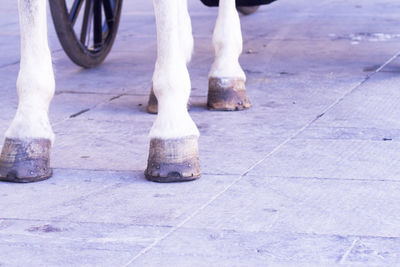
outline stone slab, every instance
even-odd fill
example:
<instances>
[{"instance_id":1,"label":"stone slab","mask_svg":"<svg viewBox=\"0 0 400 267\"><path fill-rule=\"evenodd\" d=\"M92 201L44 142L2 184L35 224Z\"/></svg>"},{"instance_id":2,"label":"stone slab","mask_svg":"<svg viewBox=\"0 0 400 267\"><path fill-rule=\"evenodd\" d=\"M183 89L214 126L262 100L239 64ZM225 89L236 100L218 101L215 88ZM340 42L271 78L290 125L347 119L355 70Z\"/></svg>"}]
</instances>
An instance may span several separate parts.
<instances>
[{"instance_id":1,"label":"stone slab","mask_svg":"<svg viewBox=\"0 0 400 267\"><path fill-rule=\"evenodd\" d=\"M266 174L273 176L294 177L307 177L326 178L349 179L374 180L393 180L398 181L400 177L400 168L398 167L397 160L399 153L399 142L373 141L343 140L294 140L286 145L280 150L262 163L253 170L253 173L261 175Z\"/></svg>"},{"instance_id":2,"label":"stone slab","mask_svg":"<svg viewBox=\"0 0 400 267\"><path fill-rule=\"evenodd\" d=\"M157 237L169 229L140 226L125 225L117 222L108 224L104 223L76 222L39 220L0 219L0 246L1 250L0 263L3 266L20 266L28 261L30 265L39 266L106 266L117 265L121 266L142 249L151 244Z\"/></svg>"},{"instance_id":3,"label":"stone slab","mask_svg":"<svg viewBox=\"0 0 400 267\"><path fill-rule=\"evenodd\" d=\"M162 242L152 250L136 259L129 266L156 265L183 266L214 266L217 264L220 266L263 266L267 265L278 266L336 266L340 261L342 256L351 245L352 239L339 236L328 236L284 233L248 232L238 229L234 231L222 231L198 229L189 229L181 228L170 237Z\"/></svg>"}]
</instances>

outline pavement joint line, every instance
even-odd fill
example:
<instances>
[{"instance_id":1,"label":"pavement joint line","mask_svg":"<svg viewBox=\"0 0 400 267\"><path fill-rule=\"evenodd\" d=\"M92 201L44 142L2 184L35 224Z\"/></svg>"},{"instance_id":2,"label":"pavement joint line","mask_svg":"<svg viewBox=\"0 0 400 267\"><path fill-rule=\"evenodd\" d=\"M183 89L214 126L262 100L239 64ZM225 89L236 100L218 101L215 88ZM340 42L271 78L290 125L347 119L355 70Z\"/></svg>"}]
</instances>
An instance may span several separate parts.
<instances>
[{"instance_id":1,"label":"pavement joint line","mask_svg":"<svg viewBox=\"0 0 400 267\"><path fill-rule=\"evenodd\" d=\"M106 169L95 169L75 168L70 168L56 167L51 169L56 170L67 170L78 171L82 171L105 172L116 172L135 173L143 173L143 171L142 169L138 170L126 170ZM203 172L203 175L224 176L232 176L241 175L238 173L221 173Z\"/></svg>"},{"instance_id":2,"label":"pavement joint line","mask_svg":"<svg viewBox=\"0 0 400 267\"><path fill-rule=\"evenodd\" d=\"M351 94L360 87L366 82L374 75L380 71L389 64L400 55L400 51L399 51L380 66L377 70L372 73L367 75L364 79L354 86L345 92L342 96L337 99L331 104L321 112L317 116L294 133L277 146L264 157L260 160L251 166L244 172L240 176L235 179L222 190L212 197L206 202L176 226L172 228L166 233L158 238L151 244L147 247L143 249L137 254L129 261L123 265L125 267L130 265L137 259L148 252L154 247L164 240L179 229L203 210L237 183L252 170L259 165L268 158L274 154L281 148L291 141L321 117L320 114L325 114L349 95Z\"/></svg>"},{"instance_id":3,"label":"pavement joint line","mask_svg":"<svg viewBox=\"0 0 400 267\"><path fill-rule=\"evenodd\" d=\"M111 189L116 189L122 187L124 184L122 182L118 182L113 184L112 184L101 187L99 187L90 191L89 192L74 198L67 200L62 201L61 204L62 205L70 204L73 203L81 201L86 200L90 197L100 194L101 194ZM52 208L54 208L52 207L59 205L57 204L49 207Z\"/></svg>"},{"instance_id":4,"label":"pavement joint line","mask_svg":"<svg viewBox=\"0 0 400 267\"><path fill-rule=\"evenodd\" d=\"M142 172L142 170L124 170L106 169L93 169L75 168L70 168L56 167L51 169L56 170L64 170L81 171L85 171L102 172L124 172L128 173L137 172Z\"/></svg>"},{"instance_id":5,"label":"pavement joint line","mask_svg":"<svg viewBox=\"0 0 400 267\"><path fill-rule=\"evenodd\" d=\"M126 223L104 222L100 222L80 221L60 220L50 219L46 219L14 218L1 218L0 216L0 221L11 221L34 222L40 222L63 223L97 225L122 226L123 227L132 226L154 228L172 228L172 225L144 224ZM350 234L324 233L307 232L287 231L286 234L299 235L317 236L328 237L334 237L336 236L346 238L354 238L359 240L362 239L399 239L400 241L400 236L386 235L366 235L358 234L360 235ZM183 229L190 230L194 229L199 230L218 230L222 231L240 233L240 232L253 233L280 233L280 231L258 230L242 230L227 228L205 227L187 227ZM0 234L4 234L1 232L0 230Z\"/></svg>"},{"instance_id":6,"label":"pavement joint line","mask_svg":"<svg viewBox=\"0 0 400 267\"><path fill-rule=\"evenodd\" d=\"M108 249L93 247L89 248L84 248L86 249L94 251L100 251L119 252L129 252L128 250L118 249ZM26 244L22 244L18 242L11 242L13 241L6 243L10 246L17 247L26 246ZM70 246L65 246L65 244L53 242L52 245L55 248L67 248ZM41 245L39 244L32 244L28 247L32 248L41 247ZM74 240L77 241L81 241L81 240ZM11 265L13 266L15 266L16 265ZM2 265L0 265L0 266L4 266ZM11 266L10 265L6 265L9 266ZM56 265L59 266L61 265ZM46 266L45 264L44 266ZM53 239L54 241L54 238Z\"/></svg>"},{"instance_id":7,"label":"pavement joint line","mask_svg":"<svg viewBox=\"0 0 400 267\"><path fill-rule=\"evenodd\" d=\"M95 169L75 168L70 168L58 167L54 167L53 170L72 171L81 171L94 172L121 173L133 174L138 173L143 174L143 170L142 169L138 170L128 170L104 169ZM212 176L234 176L241 175L238 173L211 173L203 172L203 175Z\"/></svg>"},{"instance_id":8,"label":"pavement joint line","mask_svg":"<svg viewBox=\"0 0 400 267\"><path fill-rule=\"evenodd\" d=\"M362 142L369 143L399 143L400 141L400 140L396 140L390 139L392 140L376 139L367 139L347 138L333 138L335 137L329 138L322 138L324 137L317 138L313 138L301 137L299 138L295 138L295 140L304 140L311 141L315 140L322 141L332 141L349 142L353 142L351 143L357 142L364 143Z\"/></svg>"},{"instance_id":9,"label":"pavement joint line","mask_svg":"<svg viewBox=\"0 0 400 267\"><path fill-rule=\"evenodd\" d=\"M377 130L394 131L399 131L400 133L400 129L398 128L391 128L373 127L368 127L350 126L314 126L310 128L313 129L346 129L363 130Z\"/></svg>"},{"instance_id":10,"label":"pavement joint line","mask_svg":"<svg viewBox=\"0 0 400 267\"><path fill-rule=\"evenodd\" d=\"M328 180L337 181L347 181L364 182L368 181L369 182L387 182L400 183L400 180L386 179L367 179L347 178L327 177L316 177L296 176L267 176L267 178L278 178L283 179L302 180L325 180L330 181ZM254 175L249 175L252 176Z\"/></svg>"},{"instance_id":11,"label":"pavement joint line","mask_svg":"<svg viewBox=\"0 0 400 267\"><path fill-rule=\"evenodd\" d=\"M399 51L396 53L388 60L382 65L373 72L374 73L369 74L369 78L370 77L384 69L384 68L394 60L400 56L400 51Z\"/></svg>"},{"instance_id":12,"label":"pavement joint line","mask_svg":"<svg viewBox=\"0 0 400 267\"><path fill-rule=\"evenodd\" d=\"M173 226L172 225L148 224L123 223L107 222L99 222L93 221L95 222L87 221L83 221L63 220L48 219L28 218L1 218L0 216L0 220L7 221L13 221L36 222L42 222L61 223L82 224L89 224L106 225L110 225L121 226L125 227L128 226L149 227L168 228L172 228Z\"/></svg>"},{"instance_id":13,"label":"pavement joint line","mask_svg":"<svg viewBox=\"0 0 400 267\"><path fill-rule=\"evenodd\" d=\"M339 264L342 264L340 265L344 264L348 256L356 244L359 240L358 236L357 238L355 238L351 245L341 258L339 262Z\"/></svg>"},{"instance_id":14,"label":"pavement joint line","mask_svg":"<svg viewBox=\"0 0 400 267\"><path fill-rule=\"evenodd\" d=\"M81 110L76 113L72 114L68 116L63 119L60 119L59 121L52 123L52 126L55 127L67 121L75 118L80 115L92 110L96 109L99 106L110 102L116 99L126 95L126 94L122 93L124 94L114 95L114 96L103 101L101 101L87 108Z\"/></svg>"},{"instance_id":15,"label":"pavement joint line","mask_svg":"<svg viewBox=\"0 0 400 267\"><path fill-rule=\"evenodd\" d=\"M19 64L20 61L18 60L19 61L10 62L12 63L7 63L3 65L0 65L0 69L7 68L7 67Z\"/></svg>"},{"instance_id":16,"label":"pavement joint line","mask_svg":"<svg viewBox=\"0 0 400 267\"><path fill-rule=\"evenodd\" d=\"M97 95L109 95L113 96L106 100L102 101L99 102L87 108L85 108L64 118L52 123L52 126L56 127L56 126L76 117L82 114L95 109L99 106L107 103L124 96L146 96L148 95L123 93L117 95L113 94L103 93L101 93ZM206 96L198 96L194 95L196 96L191 96L191 98L203 98ZM64 93L66 92L62 92L60 93L54 95L59 95ZM87 93L90 94L97 94L95 93ZM75 93L71 93L71 94L75 94ZM76 94L80 94L78 93L76 93ZM81 93L84 94L86 93Z\"/></svg>"},{"instance_id":17,"label":"pavement joint line","mask_svg":"<svg viewBox=\"0 0 400 267\"><path fill-rule=\"evenodd\" d=\"M74 118L81 115L82 114L83 114L91 110L90 108L85 108L87 109L84 109L73 114L68 117L70 118Z\"/></svg>"}]
</instances>

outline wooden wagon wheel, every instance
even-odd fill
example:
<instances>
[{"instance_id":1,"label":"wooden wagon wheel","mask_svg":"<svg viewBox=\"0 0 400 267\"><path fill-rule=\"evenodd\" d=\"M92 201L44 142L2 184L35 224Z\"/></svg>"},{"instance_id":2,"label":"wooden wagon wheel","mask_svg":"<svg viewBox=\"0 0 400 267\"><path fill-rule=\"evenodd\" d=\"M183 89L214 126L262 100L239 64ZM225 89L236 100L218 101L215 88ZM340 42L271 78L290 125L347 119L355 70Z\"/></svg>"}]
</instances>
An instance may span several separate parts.
<instances>
[{"instance_id":1,"label":"wooden wagon wheel","mask_svg":"<svg viewBox=\"0 0 400 267\"><path fill-rule=\"evenodd\" d=\"M51 13L57 34L63 49L73 62L83 67L88 68L94 67L102 63L110 51L117 33L121 12L122 0L49 0Z\"/></svg>"}]
</instances>

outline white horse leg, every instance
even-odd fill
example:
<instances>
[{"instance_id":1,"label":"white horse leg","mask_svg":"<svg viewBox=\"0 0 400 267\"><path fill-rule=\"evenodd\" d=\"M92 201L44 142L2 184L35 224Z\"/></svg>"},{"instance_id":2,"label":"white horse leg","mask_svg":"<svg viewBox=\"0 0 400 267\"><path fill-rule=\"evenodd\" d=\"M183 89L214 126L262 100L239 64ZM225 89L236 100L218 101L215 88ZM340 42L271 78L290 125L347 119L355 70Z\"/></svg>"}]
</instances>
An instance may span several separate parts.
<instances>
[{"instance_id":1,"label":"white horse leg","mask_svg":"<svg viewBox=\"0 0 400 267\"><path fill-rule=\"evenodd\" d=\"M221 110L242 110L251 106L246 93L245 84L246 77L239 63L238 59L242 51L242 38L239 17L235 5L235 0L220 0L218 16L213 35L213 43L215 51L215 59L209 74L209 81L208 102L207 104L210 109Z\"/></svg>"},{"instance_id":2,"label":"white horse leg","mask_svg":"<svg viewBox=\"0 0 400 267\"><path fill-rule=\"evenodd\" d=\"M19 0L19 12L21 43L21 54L20 69L17 81L17 87L19 99L19 103L17 111L13 121L6 133L6 137L0 159L0 180L19 182L30 182L42 180L51 176L51 170L49 164L49 154L54 135L51 128L48 117L48 110L50 102L53 96L55 85L50 53L47 41L46 10L46 0Z\"/></svg>"},{"instance_id":3,"label":"white horse leg","mask_svg":"<svg viewBox=\"0 0 400 267\"><path fill-rule=\"evenodd\" d=\"M199 133L187 110L187 103L189 98L191 85L188 71L186 67L186 63L188 59L188 54L186 50L189 45L183 42L181 38L182 31L180 25L179 13L183 1L179 0L153 0L157 27L158 54L153 77L153 89L158 101L158 114L156 119L150 132L150 148L148 164L145 174L147 178L152 181L163 182L171 182L193 180L201 176L198 154L198 139Z\"/></svg>"},{"instance_id":4,"label":"white horse leg","mask_svg":"<svg viewBox=\"0 0 400 267\"><path fill-rule=\"evenodd\" d=\"M194 42L192 33L191 22L187 6L187 0L184 0L179 3L178 7L179 41L186 60L186 63L190 62L193 51L193 46ZM156 114L158 109L157 107L158 105L157 100L152 87L150 94L147 107L147 112L152 114Z\"/></svg>"},{"instance_id":5,"label":"white horse leg","mask_svg":"<svg viewBox=\"0 0 400 267\"><path fill-rule=\"evenodd\" d=\"M186 63L189 63L191 59L193 51L194 41L192 33L191 21L187 5L187 0L184 0L179 2L178 7L178 16L179 22L178 20L179 32L179 41L181 45L183 53Z\"/></svg>"}]
</instances>

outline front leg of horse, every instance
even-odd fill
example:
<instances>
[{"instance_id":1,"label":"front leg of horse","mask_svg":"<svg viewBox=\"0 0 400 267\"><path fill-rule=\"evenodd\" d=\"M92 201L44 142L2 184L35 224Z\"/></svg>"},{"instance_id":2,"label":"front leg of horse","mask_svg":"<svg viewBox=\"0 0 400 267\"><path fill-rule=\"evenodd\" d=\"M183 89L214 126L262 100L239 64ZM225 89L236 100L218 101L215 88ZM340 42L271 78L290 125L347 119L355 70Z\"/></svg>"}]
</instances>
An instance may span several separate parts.
<instances>
[{"instance_id":1,"label":"front leg of horse","mask_svg":"<svg viewBox=\"0 0 400 267\"><path fill-rule=\"evenodd\" d=\"M198 141L199 133L197 128L190 116L187 110L187 102L189 98L191 85L188 71L186 67L187 56L183 52L185 49L180 41L179 18L178 20L181 0L153 0L156 18L157 28L158 54L153 79L153 89L158 101L158 114L156 119L150 132L150 149L147 168L145 172L146 178L152 181L161 182L176 182L193 180L199 178L201 174L199 161L198 148Z\"/></svg>"},{"instance_id":2,"label":"front leg of horse","mask_svg":"<svg viewBox=\"0 0 400 267\"><path fill-rule=\"evenodd\" d=\"M252 105L247 97L245 83L246 77L239 63L238 59L242 51L242 38L239 18L235 4L235 0L220 0L218 16L213 35L213 42L215 53L215 59L209 74L208 108L214 110L240 110L248 108Z\"/></svg>"},{"instance_id":3,"label":"front leg of horse","mask_svg":"<svg viewBox=\"0 0 400 267\"><path fill-rule=\"evenodd\" d=\"M184 57L185 57L186 63L189 63L192 57L194 40L193 39L191 23L190 17L188 11L187 2L188 1L184 0L178 3L178 27L179 41L180 47ZM147 108L147 112L153 114L157 114L158 110L158 102L152 87L151 91L149 96ZM189 108L189 102L186 107Z\"/></svg>"},{"instance_id":4,"label":"front leg of horse","mask_svg":"<svg viewBox=\"0 0 400 267\"><path fill-rule=\"evenodd\" d=\"M43 180L50 177L52 173L49 161L50 150L54 135L49 122L48 115L48 111L49 105L54 93L55 86L50 53L47 42L46 13L46 0L19 0L20 34L21 32L21 54L20 69L17 81L17 86L19 101L17 112L9 128L6 133L6 137L0 157L0 180L16 182L31 182Z\"/></svg>"}]
</instances>

